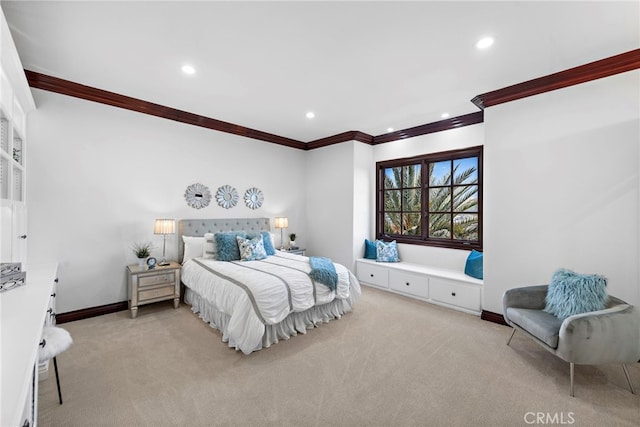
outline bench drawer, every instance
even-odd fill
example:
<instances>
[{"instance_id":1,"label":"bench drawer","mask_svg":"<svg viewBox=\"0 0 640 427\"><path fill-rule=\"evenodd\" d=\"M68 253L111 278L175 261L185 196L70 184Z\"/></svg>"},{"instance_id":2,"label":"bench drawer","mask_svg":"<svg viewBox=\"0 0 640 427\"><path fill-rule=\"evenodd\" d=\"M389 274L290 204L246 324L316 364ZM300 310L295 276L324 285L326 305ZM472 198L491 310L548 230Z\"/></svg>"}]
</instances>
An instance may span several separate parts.
<instances>
[{"instance_id":1,"label":"bench drawer","mask_svg":"<svg viewBox=\"0 0 640 427\"><path fill-rule=\"evenodd\" d=\"M391 270L389 273L389 287L396 291L410 294L419 297L427 299L429 296L429 279L427 276L414 274L396 270Z\"/></svg>"},{"instance_id":2,"label":"bench drawer","mask_svg":"<svg viewBox=\"0 0 640 427\"><path fill-rule=\"evenodd\" d=\"M389 273L387 267L380 266L362 262L357 262L357 276L360 281L365 283L384 288L388 289L389 285L389 281L388 277Z\"/></svg>"},{"instance_id":3,"label":"bench drawer","mask_svg":"<svg viewBox=\"0 0 640 427\"><path fill-rule=\"evenodd\" d=\"M481 311L481 289L479 286L462 284L460 282L439 278L431 278L429 285L429 295L432 300L439 302L456 306L477 312Z\"/></svg>"}]
</instances>

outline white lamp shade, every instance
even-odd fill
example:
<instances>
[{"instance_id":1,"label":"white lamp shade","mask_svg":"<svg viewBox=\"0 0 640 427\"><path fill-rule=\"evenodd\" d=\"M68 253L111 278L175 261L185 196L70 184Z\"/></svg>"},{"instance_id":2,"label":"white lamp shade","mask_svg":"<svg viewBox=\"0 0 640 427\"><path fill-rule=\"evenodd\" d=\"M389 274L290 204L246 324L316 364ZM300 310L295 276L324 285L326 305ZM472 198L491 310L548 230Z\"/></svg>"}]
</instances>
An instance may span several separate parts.
<instances>
[{"instance_id":1,"label":"white lamp shade","mask_svg":"<svg viewBox=\"0 0 640 427\"><path fill-rule=\"evenodd\" d=\"M288 226L288 218L286 217L276 217L274 220L274 224L275 228L287 228Z\"/></svg>"},{"instance_id":2,"label":"white lamp shade","mask_svg":"<svg viewBox=\"0 0 640 427\"><path fill-rule=\"evenodd\" d=\"M155 219L154 234L160 234L164 235L169 234L175 234L175 219Z\"/></svg>"}]
</instances>

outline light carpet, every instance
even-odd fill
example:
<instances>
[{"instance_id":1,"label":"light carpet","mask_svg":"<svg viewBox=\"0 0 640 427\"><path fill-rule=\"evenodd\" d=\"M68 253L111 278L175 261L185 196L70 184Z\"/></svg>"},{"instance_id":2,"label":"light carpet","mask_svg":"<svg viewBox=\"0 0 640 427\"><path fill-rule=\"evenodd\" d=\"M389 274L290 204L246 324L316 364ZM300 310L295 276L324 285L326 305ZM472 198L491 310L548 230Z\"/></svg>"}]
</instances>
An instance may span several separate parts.
<instances>
[{"instance_id":1,"label":"light carpet","mask_svg":"<svg viewBox=\"0 0 640 427\"><path fill-rule=\"evenodd\" d=\"M220 333L201 321L185 304L174 310L170 301L140 307L137 319L131 319L126 311L60 325L73 335L74 345L58 357L64 404L58 405L55 377L51 366L48 379L39 382L39 426L489 426L565 425L584 426L638 426L640 422L640 396L630 394L621 366L576 366L575 397L569 397L569 365L517 332L510 346L505 345L512 329L459 312L364 286L362 296L352 313L270 347L246 356L222 343ZM640 390L640 366L636 364L628 369L636 387Z\"/></svg>"}]
</instances>

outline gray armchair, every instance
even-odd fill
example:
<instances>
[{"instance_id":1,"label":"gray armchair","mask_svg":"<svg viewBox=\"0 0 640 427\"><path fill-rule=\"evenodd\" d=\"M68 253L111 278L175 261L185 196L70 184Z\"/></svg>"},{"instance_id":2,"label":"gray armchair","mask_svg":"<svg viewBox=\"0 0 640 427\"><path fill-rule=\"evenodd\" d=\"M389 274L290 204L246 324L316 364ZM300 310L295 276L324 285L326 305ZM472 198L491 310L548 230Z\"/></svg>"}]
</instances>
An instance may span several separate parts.
<instances>
[{"instance_id":1,"label":"gray armchair","mask_svg":"<svg viewBox=\"0 0 640 427\"><path fill-rule=\"evenodd\" d=\"M635 392L625 363L635 363L640 361L640 310L610 295L605 309L571 316L562 321L553 315L543 311L548 285L540 285L510 289L503 294L503 315L506 322L515 329L507 342L508 346L516 331L520 330L553 354L570 363L570 395L574 397L574 364L591 365L621 363L632 394Z\"/></svg>"}]
</instances>

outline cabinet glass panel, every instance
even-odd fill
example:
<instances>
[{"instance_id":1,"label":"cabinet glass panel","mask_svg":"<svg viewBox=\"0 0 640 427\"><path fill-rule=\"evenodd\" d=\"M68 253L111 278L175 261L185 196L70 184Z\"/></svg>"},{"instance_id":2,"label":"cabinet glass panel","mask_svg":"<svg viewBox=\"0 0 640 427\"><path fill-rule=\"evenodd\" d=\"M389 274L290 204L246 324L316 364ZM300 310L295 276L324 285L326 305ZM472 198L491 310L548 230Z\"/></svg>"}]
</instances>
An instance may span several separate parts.
<instances>
[{"instance_id":1,"label":"cabinet glass panel","mask_svg":"<svg viewBox=\"0 0 640 427\"><path fill-rule=\"evenodd\" d=\"M13 159L17 162L22 165L24 157L23 142L21 138L17 136L14 137L12 152Z\"/></svg>"},{"instance_id":2,"label":"cabinet glass panel","mask_svg":"<svg viewBox=\"0 0 640 427\"><path fill-rule=\"evenodd\" d=\"M22 172L19 168L14 166L13 175L13 200L18 201L23 201L23 181Z\"/></svg>"},{"instance_id":3,"label":"cabinet glass panel","mask_svg":"<svg viewBox=\"0 0 640 427\"><path fill-rule=\"evenodd\" d=\"M9 160L4 157L0 157L0 199L8 199L9 195L9 175L8 177L9 171Z\"/></svg>"},{"instance_id":4,"label":"cabinet glass panel","mask_svg":"<svg viewBox=\"0 0 640 427\"><path fill-rule=\"evenodd\" d=\"M0 112L0 147L4 152L8 153L9 149L9 138L8 134L9 124L7 120L3 116Z\"/></svg>"}]
</instances>

